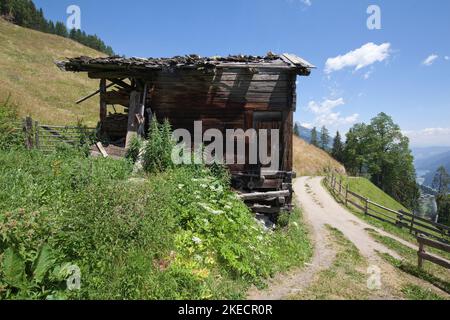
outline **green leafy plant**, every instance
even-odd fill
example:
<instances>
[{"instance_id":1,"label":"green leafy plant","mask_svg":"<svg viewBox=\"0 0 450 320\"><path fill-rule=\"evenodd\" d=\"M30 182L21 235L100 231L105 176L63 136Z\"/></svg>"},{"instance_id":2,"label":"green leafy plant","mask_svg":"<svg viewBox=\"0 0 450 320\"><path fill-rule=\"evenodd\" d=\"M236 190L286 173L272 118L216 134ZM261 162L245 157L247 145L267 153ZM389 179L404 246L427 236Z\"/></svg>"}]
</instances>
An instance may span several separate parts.
<instances>
[{"instance_id":1,"label":"green leafy plant","mask_svg":"<svg viewBox=\"0 0 450 320\"><path fill-rule=\"evenodd\" d=\"M0 103L0 150L6 150L22 148L24 147L24 138L21 130L17 129L19 125L19 120L17 112L17 106L16 106L10 102L10 96L4 101Z\"/></svg>"},{"instance_id":2,"label":"green leafy plant","mask_svg":"<svg viewBox=\"0 0 450 320\"><path fill-rule=\"evenodd\" d=\"M144 162L143 167L146 172L151 173L162 172L173 167L171 156L174 145L172 138L171 126L167 119L163 124L159 124L155 116L151 122L148 136L148 140L143 157Z\"/></svg>"}]
</instances>

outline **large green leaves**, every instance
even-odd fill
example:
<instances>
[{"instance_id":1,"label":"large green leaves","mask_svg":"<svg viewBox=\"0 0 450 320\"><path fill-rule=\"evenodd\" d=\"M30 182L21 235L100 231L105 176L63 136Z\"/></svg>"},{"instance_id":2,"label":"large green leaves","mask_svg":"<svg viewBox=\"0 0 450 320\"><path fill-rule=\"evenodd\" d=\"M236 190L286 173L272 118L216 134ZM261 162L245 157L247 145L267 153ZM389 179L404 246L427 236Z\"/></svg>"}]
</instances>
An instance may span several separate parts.
<instances>
[{"instance_id":1,"label":"large green leaves","mask_svg":"<svg viewBox=\"0 0 450 320\"><path fill-rule=\"evenodd\" d=\"M2 264L2 268L4 276L4 281L9 285L14 288L23 289L26 285L25 261L21 257L14 249L8 248L3 255Z\"/></svg>"},{"instance_id":2,"label":"large green leaves","mask_svg":"<svg viewBox=\"0 0 450 320\"><path fill-rule=\"evenodd\" d=\"M44 245L41 249L34 263L33 268L33 281L37 284L38 284L42 283L47 273L54 264L55 260L50 247L48 245Z\"/></svg>"}]
</instances>

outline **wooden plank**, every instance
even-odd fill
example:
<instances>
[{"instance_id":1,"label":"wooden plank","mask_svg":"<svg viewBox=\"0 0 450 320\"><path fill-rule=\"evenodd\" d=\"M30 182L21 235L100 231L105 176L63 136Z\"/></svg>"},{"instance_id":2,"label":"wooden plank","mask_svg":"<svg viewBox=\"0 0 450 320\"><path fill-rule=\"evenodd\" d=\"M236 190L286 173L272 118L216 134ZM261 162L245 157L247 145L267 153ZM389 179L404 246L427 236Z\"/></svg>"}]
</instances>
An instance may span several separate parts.
<instances>
[{"instance_id":1,"label":"wooden plank","mask_svg":"<svg viewBox=\"0 0 450 320\"><path fill-rule=\"evenodd\" d=\"M419 252L418 254L422 259L427 260L441 266L445 268L450 269L450 262L425 252ZM420 263L419 264L420 266Z\"/></svg>"},{"instance_id":2,"label":"wooden plank","mask_svg":"<svg viewBox=\"0 0 450 320\"><path fill-rule=\"evenodd\" d=\"M250 208L253 212L263 214L275 214L280 212L281 210L281 208L276 206L271 206L265 205L255 204L250 207Z\"/></svg>"},{"instance_id":3,"label":"wooden plank","mask_svg":"<svg viewBox=\"0 0 450 320\"><path fill-rule=\"evenodd\" d=\"M418 242L423 244L443 251L450 252L450 245L439 242L429 239L426 238L420 235L416 238Z\"/></svg>"},{"instance_id":4,"label":"wooden plank","mask_svg":"<svg viewBox=\"0 0 450 320\"><path fill-rule=\"evenodd\" d=\"M291 195L290 191L286 190L282 190L284 191L263 192L250 193L246 194L242 194L238 195L239 198L244 201L251 200L255 200L266 199L282 197L287 197Z\"/></svg>"},{"instance_id":5,"label":"wooden plank","mask_svg":"<svg viewBox=\"0 0 450 320\"><path fill-rule=\"evenodd\" d=\"M106 158L108 157L108 153L107 152L103 146L101 142L97 142L96 145L103 157Z\"/></svg>"}]
</instances>

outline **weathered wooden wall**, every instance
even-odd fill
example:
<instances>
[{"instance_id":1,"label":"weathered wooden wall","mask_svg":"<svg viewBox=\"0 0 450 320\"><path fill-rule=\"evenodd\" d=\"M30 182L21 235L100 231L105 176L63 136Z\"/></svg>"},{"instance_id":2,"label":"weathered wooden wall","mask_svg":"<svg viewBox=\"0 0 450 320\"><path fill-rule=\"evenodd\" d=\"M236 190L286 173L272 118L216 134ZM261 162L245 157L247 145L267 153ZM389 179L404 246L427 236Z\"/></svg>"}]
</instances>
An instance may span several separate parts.
<instances>
[{"instance_id":1,"label":"weathered wooden wall","mask_svg":"<svg viewBox=\"0 0 450 320\"><path fill-rule=\"evenodd\" d=\"M281 116L280 122L281 154L280 160L282 171L292 171L292 139L293 113L295 109L296 87L296 75L293 71L260 68L256 69L229 68L215 70L215 72L207 72L196 70L188 70L176 71L172 73L161 71L150 73L140 79L147 84L148 92L146 104L159 119L168 118L174 129L183 128L193 133L194 121L203 121L203 131L213 128L224 131L228 129L247 129L255 127L254 112L274 111L279 112ZM123 90L117 90L102 93L102 102L109 104L118 104L129 107L129 93L131 89L124 86ZM91 77L106 77L110 80L114 74L100 73ZM234 170L243 170L242 166L233 166Z\"/></svg>"}]
</instances>

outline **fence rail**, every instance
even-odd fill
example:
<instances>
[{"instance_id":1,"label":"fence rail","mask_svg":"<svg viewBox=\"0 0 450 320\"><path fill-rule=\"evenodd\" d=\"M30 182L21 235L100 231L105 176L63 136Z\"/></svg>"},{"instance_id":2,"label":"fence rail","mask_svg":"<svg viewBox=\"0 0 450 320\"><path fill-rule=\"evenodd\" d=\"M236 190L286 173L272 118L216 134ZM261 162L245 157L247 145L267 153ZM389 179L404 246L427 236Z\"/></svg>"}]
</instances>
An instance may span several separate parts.
<instances>
[{"instance_id":1,"label":"fence rail","mask_svg":"<svg viewBox=\"0 0 450 320\"><path fill-rule=\"evenodd\" d=\"M360 210L367 216L393 225L402 229L406 229L415 236L422 235L432 238L445 243L450 243L450 227L426 219L405 211L388 208L369 199L349 189L348 184L344 183L343 179L339 178L335 175L330 175L325 178L326 184L334 195L347 206L352 206Z\"/></svg>"},{"instance_id":2,"label":"fence rail","mask_svg":"<svg viewBox=\"0 0 450 320\"><path fill-rule=\"evenodd\" d=\"M78 146L83 144L88 137L95 135L96 129L82 126L65 126L41 124L37 121L33 121L32 117L27 117L21 122L14 123L14 129L23 133L25 146L29 149L33 149L33 148L42 150L46 152L54 151L58 146L65 145Z\"/></svg>"},{"instance_id":3,"label":"fence rail","mask_svg":"<svg viewBox=\"0 0 450 320\"><path fill-rule=\"evenodd\" d=\"M423 261L426 260L446 268L450 270L450 262L437 256L428 254L425 250L425 246L427 246L443 251L450 253L450 245L431 240L426 238L420 235L416 238L419 244L418 257L418 267L423 269Z\"/></svg>"}]
</instances>

